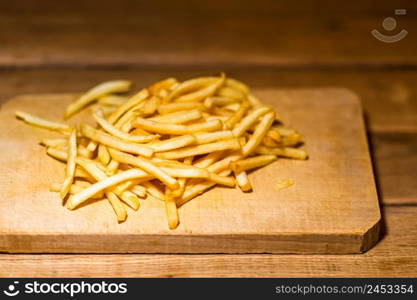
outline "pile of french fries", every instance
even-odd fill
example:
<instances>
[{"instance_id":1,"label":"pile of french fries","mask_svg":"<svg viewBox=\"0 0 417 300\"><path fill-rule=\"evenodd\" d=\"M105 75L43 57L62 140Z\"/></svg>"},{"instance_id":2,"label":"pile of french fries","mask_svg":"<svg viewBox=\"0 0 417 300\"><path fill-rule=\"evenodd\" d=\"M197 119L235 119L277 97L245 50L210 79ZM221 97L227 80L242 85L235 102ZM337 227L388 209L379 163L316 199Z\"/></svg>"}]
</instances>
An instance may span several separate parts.
<instances>
[{"instance_id":1,"label":"pile of french fries","mask_svg":"<svg viewBox=\"0 0 417 300\"><path fill-rule=\"evenodd\" d=\"M296 147L301 143L301 135L294 130L284 127L271 106L266 105L253 95L245 84L222 74L217 77L201 77L180 82L174 78L164 79L129 96L125 95L132 90L133 82L121 80L105 82L91 89L66 108L65 118L69 118L89 106L97 126L80 124L79 128L43 119L20 111L15 112L17 117L29 124L60 132L64 138L44 139L40 143L46 147L47 154L67 164L63 182L51 184L51 191L58 192L69 210L75 209L93 199L108 199L120 223L127 219L127 206L138 211L141 200L148 196L165 202L168 225L171 230L179 225L178 208L217 184L226 187L238 187L245 193L252 189L247 172L274 162L279 157L306 159L307 155L305 151Z\"/></svg>"}]
</instances>

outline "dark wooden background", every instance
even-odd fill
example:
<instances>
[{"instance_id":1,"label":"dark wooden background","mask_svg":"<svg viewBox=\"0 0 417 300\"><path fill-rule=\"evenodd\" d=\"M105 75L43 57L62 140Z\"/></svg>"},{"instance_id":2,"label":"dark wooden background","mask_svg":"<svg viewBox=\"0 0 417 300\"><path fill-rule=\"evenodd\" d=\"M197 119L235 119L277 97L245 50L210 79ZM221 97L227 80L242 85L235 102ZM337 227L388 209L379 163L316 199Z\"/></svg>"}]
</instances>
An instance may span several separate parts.
<instances>
[{"instance_id":1,"label":"dark wooden background","mask_svg":"<svg viewBox=\"0 0 417 300\"><path fill-rule=\"evenodd\" d=\"M329 1L218 0L204 1L106 1L0 0L0 103L15 95L26 93L79 92L103 80L119 78L132 79L140 86L171 75L181 79L204 74L213 74L223 71L248 83L255 88L266 87L311 87L338 86L350 88L360 96L365 110L368 133L384 221L383 238L374 248L362 255L110 255L18 255L0 254L0 276L97 276L101 277L122 276L325 276L415 276L417 272L417 33L417 1ZM384 17L395 17L398 23L395 33L404 28L410 33L403 41L390 44L380 42L371 36L370 31L375 28L386 34L381 24ZM394 9L407 9L407 16L394 16Z\"/></svg>"}]
</instances>

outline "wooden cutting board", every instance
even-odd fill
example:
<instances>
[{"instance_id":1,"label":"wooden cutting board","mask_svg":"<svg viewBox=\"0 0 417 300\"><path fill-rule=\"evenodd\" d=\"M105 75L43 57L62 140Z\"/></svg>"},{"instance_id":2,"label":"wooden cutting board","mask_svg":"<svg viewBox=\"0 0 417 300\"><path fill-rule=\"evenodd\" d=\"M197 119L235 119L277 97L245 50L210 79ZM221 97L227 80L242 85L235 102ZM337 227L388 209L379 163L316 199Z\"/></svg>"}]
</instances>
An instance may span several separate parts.
<instances>
[{"instance_id":1,"label":"wooden cutting board","mask_svg":"<svg viewBox=\"0 0 417 300\"><path fill-rule=\"evenodd\" d=\"M271 165L256 171L250 175L254 191L244 194L240 190L216 187L180 208L180 226L175 230L168 230L164 206L161 201L150 199L141 201L141 208L137 212L130 210L126 223L118 224L107 201L99 201L71 212L62 206L58 194L49 192L48 188L51 183L63 181L64 165L47 156L43 147L37 143L41 137L53 137L54 133L29 126L15 119L14 110L22 110L55 120L60 120L66 105L74 99L75 95L59 94L19 96L1 103L0 114L0 174L0 252L115 253L358 253L366 251L377 241L379 234L380 214L360 103L357 97L346 89L323 89L282 90L274 89L254 91L260 98L273 105L286 124L299 130L303 135L310 158L306 161L280 159ZM277 186L283 179L292 179L296 184L280 191ZM81 115L71 121L75 123L86 116Z\"/></svg>"}]
</instances>

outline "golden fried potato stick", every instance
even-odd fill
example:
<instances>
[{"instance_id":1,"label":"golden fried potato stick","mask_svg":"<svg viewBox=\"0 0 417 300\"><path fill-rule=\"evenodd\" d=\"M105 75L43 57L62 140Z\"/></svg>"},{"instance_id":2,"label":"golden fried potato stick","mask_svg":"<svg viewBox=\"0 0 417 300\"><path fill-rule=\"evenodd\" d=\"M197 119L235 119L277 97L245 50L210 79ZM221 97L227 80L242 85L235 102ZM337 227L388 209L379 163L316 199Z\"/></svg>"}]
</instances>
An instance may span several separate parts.
<instances>
[{"instance_id":1,"label":"golden fried potato stick","mask_svg":"<svg viewBox=\"0 0 417 300\"><path fill-rule=\"evenodd\" d=\"M143 184L141 185L146 188L146 191L149 195L158 200L164 201L165 197L164 194L156 185L149 181L141 183Z\"/></svg>"},{"instance_id":2,"label":"golden fried potato stick","mask_svg":"<svg viewBox=\"0 0 417 300\"><path fill-rule=\"evenodd\" d=\"M143 177L143 171L136 169L131 169L126 171L122 172L95 183L81 192L75 195L69 199L69 203L68 207L73 210L92 196L100 191L116 185L127 180ZM117 196L113 192L113 195ZM111 199L108 200L112 201Z\"/></svg>"},{"instance_id":3,"label":"golden fried potato stick","mask_svg":"<svg viewBox=\"0 0 417 300\"><path fill-rule=\"evenodd\" d=\"M102 83L89 90L88 92L84 94L74 102L68 106L65 115L65 119L70 117L92 102L105 95L113 93L126 92L130 90L133 85L131 81L120 80L118 81L110 81Z\"/></svg>"},{"instance_id":4,"label":"golden fried potato stick","mask_svg":"<svg viewBox=\"0 0 417 300\"><path fill-rule=\"evenodd\" d=\"M109 163L111 159L110 154L109 154L107 149L105 145L101 144L98 147L98 160L104 165L102 166L107 166Z\"/></svg>"},{"instance_id":5,"label":"golden fried potato stick","mask_svg":"<svg viewBox=\"0 0 417 300\"><path fill-rule=\"evenodd\" d=\"M74 179L75 170L76 166L77 154L77 150L76 129L73 129L73 130L70 135L68 143L67 161L66 172L66 176L63 183L60 191L60 195L61 199L64 199L68 192L70 191L72 183Z\"/></svg>"},{"instance_id":6,"label":"golden fried potato stick","mask_svg":"<svg viewBox=\"0 0 417 300\"><path fill-rule=\"evenodd\" d=\"M252 94L248 94L247 98L250 103L251 103L252 107L256 108L263 105L261 101L255 96Z\"/></svg>"},{"instance_id":7,"label":"golden fried potato stick","mask_svg":"<svg viewBox=\"0 0 417 300\"><path fill-rule=\"evenodd\" d=\"M308 156L305 150L294 148L289 147L271 148L263 146L258 146L255 151L257 154L268 155L276 155L280 157L284 157L289 158L304 160L307 159Z\"/></svg>"},{"instance_id":8,"label":"golden fried potato stick","mask_svg":"<svg viewBox=\"0 0 417 300\"><path fill-rule=\"evenodd\" d=\"M234 172L238 173L260 167L271 163L277 159L278 158L274 155L262 155L258 156L252 157L246 159L234 161L230 162L229 167Z\"/></svg>"},{"instance_id":9,"label":"golden fried potato stick","mask_svg":"<svg viewBox=\"0 0 417 300\"><path fill-rule=\"evenodd\" d=\"M207 109L203 103L197 102L187 102L177 103L173 103L163 104L158 107L157 110L159 114L163 115L179 111L183 111L197 109L203 111Z\"/></svg>"},{"instance_id":10,"label":"golden fried potato stick","mask_svg":"<svg viewBox=\"0 0 417 300\"><path fill-rule=\"evenodd\" d=\"M153 95L158 95L158 93L162 90L169 90L173 88L176 84L180 84L179 83L176 78L168 78L163 80L162 80L153 84L148 88L149 92Z\"/></svg>"},{"instance_id":11,"label":"golden fried potato stick","mask_svg":"<svg viewBox=\"0 0 417 300\"><path fill-rule=\"evenodd\" d=\"M223 106L235 103L240 101L240 99L230 97L226 97L210 96L212 97L208 97L204 100L204 104L207 108L211 108L214 106Z\"/></svg>"},{"instance_id":12,"label":"golden fried potato stick","mask_svg":"<svg viewBox=\"0 0 417 300\"><path fill-rule=\"evenodd\" d=\"M112 94L111 94L100 97L98 100L98 104L102 106L119 106L123 104L123 103L127 101L128 97L124 96L120 96Z\"/></svg>"},{"instance_id":13,"label":"golden fried potato stick","mask_svg":"<svg viewBox=\"0 0 417 300\"><path fill-rule=\"evenodd\" d=\"M225 84L226 86L234 89L239 91L244 94L248 94L249 92L249 87L245 84L240 81L237 80L232 78L227 78L225 82Z\"/></svg>"},{"instance_id":14,"label":"golden fried potato stick","mask_svg":"<svg viewBox=\"0 0 417 300\"><path fill-rule=\"evenodd\" d=\"M72 184L70 189L69 194L76 194L80 192L87 187L83 186L82 186L76 183L75 183L73 184ZM56 183L50 185L50 191L53 192L60 192L61 188L62 188L62 184ZM91 199L101 199L105 196L104 195L103 191L100 192L92 196Z\"/></svg>"},{"instance_id":15,"label":"golden fried potato stick","mask_svg":"<svg viewBox=\"0 0 417 300\"><path fill-rule=\"evenodd\" d=\"M60 147L66 147L68 143L68 139L60 138L53 139L45 138L43 139L41 139L40 144L47 147L59 148Z\"/></svg>"},{"instance_id":16,"label":"golden fried potato stick","mask_svg":"<svg viewBox=\"0 0 417 300\"><path fill-rule=\"evenodd\" d=\"M245 171L241 171L239 172L234 172L237 184L242 191L244 192L248 192L253 189L252 188L252 187L246 172Z\"/></svg>"},{"instance_id":17,"label":"golden fried potato stick","mask_svg":"<svg viewBox=\"0 0 417 300\"><path fill-rule=\"evenodd\" d=\"M131 188L131 191L139 197L141 198L145 198L146 196L146 188L144 186L140 185L136 185Z\"/></svg>"},{"instance_id":18,"label":"golden fried potato stick","mask_svg":"<svg viewBox=\"0 0 417 300\"><path fill-rule=\"evenodd\" d=\"M162 167L160 168L169 175L173 177L186 178L200 178L209 180L225 186L231 187L235 187L235 180L231 177L223 177L216 174L208 172L207 170L191 166L188 168Z\"/></svg>"},{"instance_id":19,"label":"golden fried potato stick","mask_svg":"<svg viewBox=\"0 0 417 300\"><path fill-rule=\"evenodd\" d=\"M179 218L178 211L175 199L171 190L167 187L166 186L165 193L165 205L167 218L168 222L168 226L170 229L174 229L178 226L179 222Z\"/></svg>"},{"instance_id":20,"label":"golden fried potato stick","mask_svg":"<svg viewBox=\"0 0 417 300\"><path fill-rule=\"evenodd\" d=\"M208 85L214 82L220 78L218 77L199 77L201 78L196 78L185 81L176 86L166 99L169 101L182 94L184 94Z\"/></svg>"},{"instance_id":21,"label":"golden fried potato stick","mask_svg":"<svg viewBox=\"0 0 417 300\"><path fill-rule=\"evenodd\" d=\"M226 131L218 131L207 133L196 133L193 135L196 141L196 143L201 144L212 143L210 142L225 140L234 138L234 135L232 131L224 130Z\"/></svg>"},{"instance_id":22,"label":"golden fried potato stick","mask_svg":"<svg viewBox=\"0 0 417 300\"><path fill-rule=\"evenodd\" d=\"M180 148L196 143L196 138L192 135L181 135L183 136L179 136L172 138L148 144L149 147L155 151L153 152L160 152L167 151Z\"/></svg>"},{"instance_id":23,"label":"golden fried potato stick","mask_svg":"<svg viewBox=\"0 0 417 300\"><path fill-rule=\"evenodd\" d=\"M139 109L140 111L141 112L146 115L150 115L154 114L161 101L161 99L160 98L156 96L153 96L146 100L143 106Z\"/></svg>"},{"instance_id":24,"label":"golden fried potato stick","mask_svg":"<svg viewBox=\"0 0 417 300\"><path fill-rule=\"evenodd\" d=\"M251 154L262 141L263 137L265 136L275 119L275 114L274 112L270 112L265 115L264 115L262 119L256 127L256 128L253 134L242 148L242 152L244 156L247 156Z\"/></svg>"},{"instance_id":25,"label":"golden fried potato stick","mask_svg":"<svg viewBox=\"0 0 417 300\"><path fill-rule=\"evenodd\" d=\"M115 112L111 114L108 120L110 124L114 124L118 121L120 117L132 108L145 100L149 95L149 93L147 89L142 89L142 90L132 96L125 102L120 106L119 106Z\"/></svg>"},{"instance_id":26,"label":"golden fried potato stick","mask_svg":"<svg viewBox=\"0 0 417 300\"><path fill-rule=\"evenodd\" d=\"M148 135L142 136L136 135L132 135L128 133L122 131L118 129L114 126L109 123L108 121L101 117L97 114L93 114L93 116L97 123L108 133L124 141L136 143L144 143L149 142L153 140L157 139L161 136L159 135Z\"/></svg>"},{"instance_id":27,"label":"golden fried potato stick","mask_svg":"<svg viewBox=\"0 0 417 300\"><path fill-rule=\"evenodd\" d=\"M188 122L197 120L201 119L203 115L202 115L201 111L197 109L192 109L194 110L178 111L160 116L149 118L149 120L162 123L179 124L183 124Z\"/></svg>"},{"instance_id":28,"label":"golden fried potato stick","mask_svg":"<svg viewBox=\"0 0 417 300\"><path fill-rule=\"evenodd\" d=\"M210 143L201 145L185 147L181 149L173 150L165 152L156 153L155 156L164 159L177 159L204 154L216 151L229 150L237 150L241 148L240 142L236 138L212 143Z\"/></svg>"},{"instance_id":29,"label":"golden fried potato stick","mask_svg":"<svg viewBox=\"0 0 417 300\"><path fill-rule=\"evenodd\" d=\"M128 143L118 138L103 132L95 129L87 124L81 124L81 133L85 136L95 141L110 147L121 150L131 153L141 155L148 157L152 156L153 150L147 146L136 144Z\"/></svg>"},{"instance_id":30,"label":"golden fried potato stick","mask_svg":"<svg viewBox=\"0 0 417 300\"><path fill-rule=\"evenodd\" d=\"M69 135L71 133L72 127L69 125L59 123L51 121L41 118L35 116L21 111L16 111L15 114L17 118L22 120L27 124L59 132L65 135Z\"/></svg>"},{"instance_id":31,"label":"golden fried potato stick","mask_svg":"<svg viewBox=\"0 0 417 300\"><path fill-rule=\"evenodd\" d=\"M137 127L153 132L163 134L167 134L180 135L193 133L198 132L206 132L218 130L222 128L222 122L218 120L209 121L204 123L200 123L191 125L185 125L169 124L157 122L146 119L141 118L137 117L135 121L132 122L133 127Z\"/></svg>"},{"instance_id":32,"label":"golden fried potato stick","mask_svg":"<svg viewBox=\"0 0 417 300\"><path fill-rule=\"evenodd\" d=\"M112 159L108 165L105 172L106 175L111 176L115 174L116 174L117 170L119 167L119 162L116 161Z\"/></svg>"},{"instance_id":33,"label":"golden fried potato stick","mask_svg":"<svg viewBox=\"0 0 417 300\"><path fill-rule=\"evenodd\" d=\"M243 118L240 123L239 123L235 126L233 130L233 134L237 137L241 136L248 128L252 125L261 117L267 113L272 110L272 108L268 106L261 106L250 113Z\"/></svg>"},{"instance_id":34,"label":"golden fried potato stick","mask_svg":"<svg viewBox=\"0 0 417 300\"><path fill-rule=\"evenodd\" d=\"M232 129L243 117L249 109L251 105L250 104L249 102L245 101L243 101L238 110L230 117L225 121L225 124L226 128Z\"/></svg>"},{"instance_id":35,"label":"golden fried potato stick","mask_svg":"<svg viewBox=\"0 0 417 300\"><path fill-rule=\"evenodd\" d=\"M215 151L217 152L212 152L203 157L202 157L196 161L195 160L194 166L201 168L206 168L208 167L217 161L221 158L225 156L225 152L228 152L226 151Z\"/></svg>"},{"instance_id":36,"label":"golden fried potato stick","mask_svg":"<svg viewBox=\"0 0 417 300\"><path fill-rule=\"evenodd\" d=\"M120 198L120 199L130 207L135 210L138 210L140 206L140 203L137 195L134 193L130 191L125 191L119 196Z\"/></svg>"},{"instance_id":37,"label":"golden fried potato stick","mask_svg":"<svg viewBox=\"0 0 417 300\"><path fill-rule=\"evenodd\" d=\"M174 99L175 102L197 102L202 101L207 97L211 96L223 85L225 78L223 73L221 77L206 87L197 91L182 95L177 98Z\"/></svg>"},{"instance_id":38,"label":"golden fried potato stick","mask_svg":"<svg viewBox=\"0 0 417 300\"><path fill-rule=\"evenodd\" d=\"M241 100L245 99L246 97L245 93L243 93L237 89L230 87L226 87L228 86L224 87L223 87L218 90L217 95L221 97L226 97L235 98Z\"/></svg>"},{"instance_id":39,"label":"golden fried potato stick","mask_svg":"<svg viewBox=\"0 0 417 300\"><path fill-rule=\"evenodd\" d=\"M191 186L185 190L182 197L177 199L176 201L177 207L179 207L183 205L195 197L201 194L208 189L215 185L216 185L216 183L211 181L202 181ZM230 175L231 171L232 170L224 170L217 175L224 176L224 177Z\"/></svg>"},{"instance_id":40,"label":"golden fried potato stick","mask_svg":"<svg viewBox=\"0 0 417 300\"><path fill-rule=\"evenodd\" d=\"M113 158L119 162L129 164L144 170L146 172L154 176L160 180L170 188L175 189L179 187L177 180L167 174L160 168L155 165L150 161L140 157L136 157L132 155L113 149L109 149L110 154Z\"/></svg>"},{"instance_id":41,"label":"golden fried potato stick","mask_svg":"<svg viewBox=\"0 0 417 300\"><path fill-rule=\"evenodd\" d=\"M172 196L176 198L178 198L182 196L185 189L186 181L187 183L187 178L178 178L179 188L173 191L172 192ZM192 165L192 164L194 157L192 156L190 157L188 157L183 160L183 164L188 165Z\"/></svg>"}]
</instances>

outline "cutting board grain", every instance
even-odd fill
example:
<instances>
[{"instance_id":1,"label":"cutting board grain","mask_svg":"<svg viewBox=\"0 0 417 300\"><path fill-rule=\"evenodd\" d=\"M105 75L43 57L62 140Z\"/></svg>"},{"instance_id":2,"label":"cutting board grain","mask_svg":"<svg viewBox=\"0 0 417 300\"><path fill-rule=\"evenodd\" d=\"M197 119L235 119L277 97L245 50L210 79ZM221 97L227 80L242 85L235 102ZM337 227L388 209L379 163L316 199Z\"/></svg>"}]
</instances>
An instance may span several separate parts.
<instances>
[{"instance_id":1,"label":"cutting board grain","mask_svg":"<svg viewBox=\"0 0 417 300\"><path fill-rule=\"evenodd\" d=\"M310 157L307 161L280 159L271 165L256 171L250 175L254 190L250 193L243 193L236 189L216 188L188 203L180 209L181 224L173 231L167 228L163 203L152 199L143 200L139 212L130 211L126 223L118 224L107 201L98 201L74 211L69 211L62 206L58 194L49 192L47 187L52 183L61 181L64 174L64 166L45 155L45 150L38 144L39 138L55 136L52 133L26 125L14 119L14 111L19 109L58 121L67 104L75 99L75 95L65 94L31 95L18 96L2 103L0 110L0 145L2 152L0 159L0 252L67 253L358 253L366 251L379 240L380 214L359 99L348 90L333 88L286 90L270 89L256 91L257 95L274 106L285 123L296 128L303 134ZM276 190L277 183L286 178L294 179L295 185L283 190ZM74 122L86 117L81 115Z\"/></svg>"}]
</instances>

